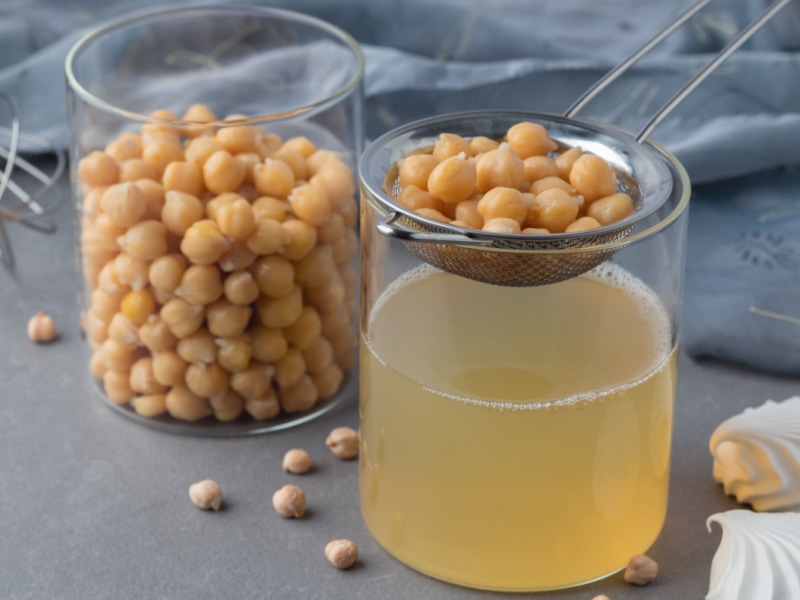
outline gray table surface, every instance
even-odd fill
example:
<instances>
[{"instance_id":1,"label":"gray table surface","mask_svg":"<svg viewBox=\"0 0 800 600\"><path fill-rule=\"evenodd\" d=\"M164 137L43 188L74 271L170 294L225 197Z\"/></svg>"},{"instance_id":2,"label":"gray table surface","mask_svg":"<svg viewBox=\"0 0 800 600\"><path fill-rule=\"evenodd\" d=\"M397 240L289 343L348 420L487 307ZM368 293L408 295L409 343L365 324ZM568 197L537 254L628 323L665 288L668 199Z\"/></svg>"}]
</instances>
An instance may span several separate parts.
<instances>
[{"instance_id":1,"label":"gray table surface","mask_svg":"<svg viewBox=\"0 0 800 600\"><path fill-rule=\"evenodd\" d=\"M359 515L356 462L336 460L323 444L333 426L357 426L357 399L353 396L331 412L299 428L255 437L213 439L179 436L146 428L113 412L95 396L87 376L79 328L72 214L68 202L54 215L60 230L50 237L11 224L7 226L18 258L17 276L0 269L0 596L3 600L261 598L376 599L426 598L435 600L509 597L445 584L415 572L393 559L372 540ZM626 585L620 574L578 589L529 595L536 598L587 599L604 592L612 600L638 599L683 600L703 598L707 591L710 565L721 535L717 527L709 534L704 523L709 515L738 507L713 480L707 439L721 420L770 398L778 400L800 393L800 382L711 361L695 362L681 355L669 511L662 535L648 553L661 565L658 580L644 589ZM271 507L271 494L286 482L301 484L309 499L308 515L302 520L282 520ZM224 490L225 508L219 513L200 511L190 504L187 493L189 484L204 478L216 479ZM322 556L326 541L340 537L352 538L360 547L360 560L352 570L336 571ZM50 345L35 345L26 338L26 320L39 309L49 312L57 322L60 337ZM315 459L316 469L302 478L281 472L281 457L289 447L305 447Z\"/></svg>"}]
</instances>

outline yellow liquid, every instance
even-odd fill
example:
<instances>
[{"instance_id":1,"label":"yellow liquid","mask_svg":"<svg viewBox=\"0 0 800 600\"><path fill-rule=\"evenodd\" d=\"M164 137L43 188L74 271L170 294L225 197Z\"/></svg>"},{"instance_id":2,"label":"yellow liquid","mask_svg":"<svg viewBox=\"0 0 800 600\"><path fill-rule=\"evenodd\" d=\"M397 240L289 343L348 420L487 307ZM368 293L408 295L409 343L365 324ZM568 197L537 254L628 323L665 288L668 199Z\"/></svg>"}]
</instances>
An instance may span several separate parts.
<instances>
[{"instance_id":1,"label":"yellow liquid","mask_svg":"<svg viewBox=\"0 0 800 600\"><path fill-rule=\"evenodd\" d=\"M401 561L432 576L468 586L499 590L538 590L572 586L599 578L623 568L631 556L646 551L660 532L666 512L676 361L668 320L656 295L635 278L615 266L558 284L534 288L505 288L473 282L423 266L399 278L376 303L361 350L361 414L360 501L364 520L379 543Z\"/></svg>"}]
</instances>

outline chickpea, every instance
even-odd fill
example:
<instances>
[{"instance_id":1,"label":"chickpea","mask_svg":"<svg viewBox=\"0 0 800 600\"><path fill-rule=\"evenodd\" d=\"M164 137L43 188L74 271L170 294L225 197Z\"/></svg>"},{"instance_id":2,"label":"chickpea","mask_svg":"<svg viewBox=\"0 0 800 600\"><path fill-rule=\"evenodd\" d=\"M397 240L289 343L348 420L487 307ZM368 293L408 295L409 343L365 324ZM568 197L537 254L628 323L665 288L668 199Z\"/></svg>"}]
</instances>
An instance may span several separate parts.
<instances>
[{"instance_id":1,"label":"chickpea","mask_svg":"<svg viewBox=\"0 0 800 600\"><path fill-rule=\"evenodd\" d=\"M571 195L577 194L575 188L566 181L556 176L551 177L545 177L534 182L529 189L530 193L537 195L547 189L557 188L565 191Z\"/></svg>"},{"instance_id":2,"label":"chickpea","mask_svg":"<svg viewBox=\"0 0 800 600\"><path fill-rule=\"evenodd\" d=\"M524 164L521 158L517 155L509 144L503 142L497 149L487 152L477 161L476 174L476 186L480 191L485 193L496 187L512 188L516 189L521 187L524 181Z\"/></svg>"},{"instance_id":3,"label":"chickpea","mask_svg":"<svg viewBox=\"0 0 800 600\"><path fill-rule=\"evenodd\" d=\"M260 292L258 285L250 272L242 270L232 272L225 280L223 286L223 292L226 299L235 304L240 305L248 305L255 302Z\"/></svg>"},{"instance_id":4,"label":"chickpea","mask_svg":"<svg viewBox=\"0 0 800 600\"><path fill-rule=\"evenodd\" d=\"M344 378L344 373L338 365L332 363L315 373L309 374L318 394L319 400L325 400L335 395L339 389Z\"/></svg>"},{"instance_id":5,"label":"chickpea","mask_svg":"<svg viewBox=\"0 0 800 600\"><path fill-rule=\"evenodd\" d=\"M421 208L416 210L417 213L422 216L429 219L445 223L449 223L451 219L438 210L426 208Z\"/></svg>"},{"instance_id":6,"label":"chickpea","mask_svg":"<svg viewBox=\"0 0 800 600\"><path fill-rule=\"evenodd\" d=\"M574 232L585 231L597 228L602 225L595 219L591 217L581 217L576 220L572 223L566 227L565 232Z\"/></svg>"},{"instance_id":7,"label":"chickpea","mask_svg":"<svg viewBox=\"0 0 800 600\"><path fill-rule=\"evenodd\" d=\"M584 153L580 146L575 146L563 152L555 158L554 162L557 168L557 175L566 181L569 181L569 179L572 167L577 159Z\"/></svg>"},{"instance_id":8,"label":"chickpea","mask_svg":"<svg viewBox=\"0 0 800 600\"><path fill-rule=\"evenodd\" d=\"M285 231L282 223L270 218L265 218L256 222L252 232L246 241L247 248L257 255L266 255L281 251L291 241L290 234Z\"/></svg>"},{"instance_id":9,"label":"chickpea","mask_svg":"<svg viewBox=\"0 0 800 600\"><path fill-rule=\"evenodd\" d=\"M101 198L100 203L103 210L118 226L128 228L138 222L146 210L146 201L140 189L134 184L129 182L112 185L106 189Z\"/></svg>"},{"instance_id":10,"label":"chickpea","mask_svg":"<svg viewBox=\"0 0 800 600\"><path fill-rule=\"evenodd\" d=\"M144 323L138 329L138 338L147 349L154 353L173 348L177 342L177 338L172 333L166 323L158 316L153 316Z\"/></svg>"},{"instance_id":11,"label":"chickpea","mask_svg":"<svg viewBox=\"0 0 800 600\"><path fill-rule=\"evenodd\" d=\"M576 219L578 212L578 206L566 191L556 188L551 188L541 192L530 206L530 211L525 222L526 226L546 229L554 233L562 233Z\"/></svg>"},{"instance_id":12,"label":"chickpea","mask_svg":"<svg viewBox=\"0 0 800 600\"><path fill-rule=\"evenodd\" d=\"M108 399L117 404L126 404L132 400L136 394L131 388L129 382L129 374L127 370L106 370L102 377L104 390Z\"/></svg>"},{"instance_id":13,"label":"chickpea","mask_svg":"<svg viewBox=\"0 0 800 600\"><path fill-rule=\"evenodd\" d=\"M485 222L498 218L507 218L512 219L521 225L525 220L528 210L521 193L516 189L505 187L495 187L487 192L478 202L477 209Z\"/></svg>"},{"instance_id":14,"label":"chickpea","mask_svg":"<svg viewBox=\"0 0 800 600\"><path fill-rule=\"evenodd\" d=\"M294 277L296 282L305 287L315 287L323 284L329 280L336 272L336 266L333 258L331 245L327 244L323 245L318 245L303 258L294 262Z\"/></svg>"},{"instance_id":15,"label":"chickpea","mask_svg":"<svg viewBox=\"0 0 800 600\"><path fill-rule=\"evenodd\" d=\"M300 152L293 148L284 145L271 155L271 158L279 159L289 165L293 172L296 181L307 180L310 176L310 170L305 159Z\"/></svg>"},{"instance_id":16,"label":"chickpea","mask_svg":"<svg viewBox=\"0 0 800 600\"><path fill-rule=\"evenodd\" d=\"M206 310L206 317L209 331L214 335L221 337L230 337L238 335L244 332L252 314L252 308L248 306L237 305L225 299L221 299L208 306Z\"/></svg>"},{"instance_id":17,"label":"chickpea","mask_svg":"<svg viewBox=\"0 0 800 600\"><path fill-rule=\"evenodd\" d=\"M312 155L317 152L317 148L313 142L308 138L304 136L296 136L285 141L283 145L284 148L289 148L297 151L304 159L308 159Z\"/></svg>"},{"instance_id":18,"label":"chickpea","mask_svg":"<svg viewBox=\"0 0 800 600\"><path fill-rule=\"evenodd\" d=\"M148 277L150 284L156 289L165 293L171 294L179 285L187 267L186 259L180 254L176 253L172 253L160 257L154 260L149 266Z\"/></svg>"},{"instance_id":19,"label":"chickpea","mask_svg":"<svg viewBox=\"0 0 800 600\"><path fill-rule=\"evenodd\" d=\"M283 330L286 339L291 345L300 350L309 348L321 334L321 321L318 313L316 309L310 306L305 306L302 310L300 317L291 325Z\"/></svg>"},{"instance_id":20,"label":"chickpea","mask_svg":"<svg viewBox=\"0 0 800 600\"><path fill-rule=\"evenodd\" d=\"M119 238L118 242L121 248L133 258L145 261L151 261L165 254L167 250L166 227L160 221L142 221L132 226L126 233Z\"/></svg>"},{"instance_id":21,"label":"chickpea","mask_svg":"<svg viewBox=\"0 0 800 600\"><path fill-rule=\"evenodd\" d=\"M110 296L118 297L122 298L130 289L130 287L119 282L114 267L114 261L109 261L101 270L98 276L98 288Z\"/></svg>"},{"instance_id":22,"label":"chickpea","mask_svg":"<svg viewBox=\"0 0 800 600\"><path fill-rule=\"evenodd\" d=\"M235 191L243 182L245 178L245 165L232 156L227 150L218 150L209 156L202 166L202 178L207 189L213 193L218 194Z\"/></svg>"},{"instance_id":23,"label":"chickpea","mask_svg":"<svg viewBox=\"0 0 800 600\"><path fill-rule=\"evenodd\" d=\"M173 161L165 167L162 177L162 184L165 190L174 190L197 196L203 193L204 189L204 180L200 170L194 162L180 161Z\"/></svg>"},{"instance_id":24,"label":"chickpea","mask_svg":"<svg viewBox=\"0 0 800 600\"><path fill-rule=\"evenodd\" d=\"M334 357L333 348L330 342L325 336L318 336L313 342L304 349L300 350L305 362L307 371L312 374L320 373L329 367L333 362Z\"/></svg>"},{"instance_id":25,"label":"chickpea","mask_svg":"<svg viewBox=\"0 0 800 600\"><path fill-rule=\"evenodd\" d=\"M346 227L350 229L355 228L358 223L359 213L359 208L354 198L352 197L342 201L341 205L336 209L343 217Z\"/></svg>"},{"instance_id":26,"label":"chickpea","mask_svg":"<svg viewBox=\"0 0 800 600\"><path fill-rule=\"evenodd\" d=\"M285 258L295 261L303 258L316 246L318 234L316 228L301 220L293 219L289 219L280 224L282 229L287 235L288 242L285 242L281 251Z\"/></svg>"},{"instance_id":27,"label":"chickpea","mask_svg":"<svg viewBox=\"0 0 800 600\"><path fill-rule=\"evenodd\" d=\"M55 337L56 333L54 319L43 311L39 311L29 319L27 326L27 333L30 340L42 343L50 343Z\"/></svg>"},{"instance_id":28,"label":"chickpea","mask_svg":"<svg viewBox=\"0 0 800 600\"><path fill-rule=\"evenodd\" d=\"M524 180L530 183L549 177L555 177L559 176L559 170L554 160L545 156L531 156L523 161L524 173Z\"/></svg>"},{"instance_id":29,"label":"chickpea","mask_svg":"<svg viewBox=\"0 0 800 600\"><path fill-rule=\"evenodd\" d=\"M206 217L216 222L219 210L223 207L233 203L238 200L245 198L237 193L231 192L227 192L217 195L206 203Z\"/></svg>"},{"instance_id":30,"label":"chickpea","mask_svg":"<svg viewBox=\"0 0 800 600\"><path fill-rule=\"evenodd\" d=\"M85 325L86 332L92 342L100 344L109 337L108 332L110 320L106 321L99 317L93 310L89 310L86 314ZM38 328L40 325L36 322L34 331L29 333L29 338L35 341L39 341L37 338L42 335ZM32 332L37 337L31 337ZM29 320L29 328L31 327Z\"/></svg>"},{"instance_id":31,"label":"chickpea","mask_svg":"<svg viewBox=\"0 0 800 600\"><path fill-rule=\"evenodd\" d=\"M102 195L109 186L103 186L92 188L84 194L83 202L81 204L81 210L84 217L88 218L87 225L88 225L102 213L100 202Z\"/></svg>"},{"instance_id":32,"label":"chickpea","mask_svg":"<svg viewBox=\"0 0 800 600\"><path fill-rule=\"evenodd\" d=\"M216 152L224 149L224 147L211 138L207 137L197 137L188 143L185 150L185 161L194 163L197 167L201 169L210 156Z\"/></svg>"},{"instance_id":33,"label":"chickpea","mask_svg":"<svg viewBox=\"0 0 800 600\"><path fill-rule=\"evenodd\" d=\"M474 161L456 156L452 156L439 163L430 174L428 181L428 191L435 197L447 203L457 203L467 199L473 194L476 184L476 167Z\"/></svg>"},{"instance_id":34,"label":"chickpea","mask_svg":"<svg viewBox=\"0 0 800 600\"><path fill-rule=\"evenodd\" d=\"M247 238L253 230L255 223L255 218L251 205L245 199L241 198L221 207L217 210L215 219L221 231L227 236L242 240Z\"/></svg>"},{"instance_id":35,"label":"chickpea","mask_svg":"<svg viewBox=\"0 0 800 600\"><path fill-rule=\"evenodd\" d=\"M186 231L180 244L181 252L192 262L196 264L209 265L215 262L230 249L230 243L213 220L203 219L192 224Z\"/></svg>"},{"instance_id":36,"label":"chickpea","mask_svg":"<svg viewBox=\"0 0 800 600\"><path fill-rule=\"evenodd\" d=\"M265 295L275 298L285 297L291 293L294 287L295 275L295 268L291 262L285 258L275 255L271 255L259 259L255 262L250 271L258 289Z\"/></svg>"},{"instance_id":37,"label":"chickpea","mask_svg":"<svg viewBox=\"0 0 800 600\"><path fill-rule=\"evenodd\" d=\"M476 136L469 141L469 155L476 156L497 149L499 146L499 142L484 136Z\"/></svg>"},{"instance_id":38,"label":"chickpea","mask_svg":"<svg viewBox=\"0 0 800 600\"><path fill-rule=\"evenodd\" d=\"M230 387L241 394L245 399L258 398L265 398L272 390L271 384L275 370L273 366L260 363L256 361L252 361L243 371L232 374L230 378Z\"/></svg>"},{"instance_id":39,"label":"chickpea","mask_svg":"<svg viewBox=\"0 0 800 600\"><path fill-rule=\"evenodd\" d=\"M521 230L519 222L513 219L500 217L501 218L493 218L486 221L482 229L483 231L506 234L519 234Z\"/></svg>"},{"instance_id":40,"label":"chickpea","mask_svg":"<svg viewBox=\"0 0 800 600\"><path fill-rule=\"evenodd\" d=\"M294 173L289 165L279 159L267 158L264 163L256 166L253 170L253 178L256 188L260 194L280 198L286 198L294 187L295 181Z\"/></svg>"},{"instance_id":41,"label":"chickpea","mask_svg":"<svg viewBox=\"0 0 800 600\"><path fill-rule=\"evenodd\" d=\"M284 221L287 213L290 209L289 202L268 196L261 196L254 201L252 205L253 214L256 221L266 218L269 218L280 222Z\"/></svg>"},{"instance_id":42,"label":"chickpea","mask_svg":"<svg viewBox=\"0 0 800 600\"><path fill-rule=\"evenodd\" d=\"M162 394L166 391L166 387L154 378L152 359L151 357L145 357L136 361L131 367L129 377L129 383L132 390L142 394Z\"/></svg>"},{"instance_id":43,"label":"chickpea","mask_svg":"<svg viewBox=\"0 0 800 600\"><path fill-rule=\"evenodd\" d=\"M121 284L129 286L132 290L137 291L141 290L148 284L150 263L149 262L136 259L123 252L117 255L114 260L114 270L118 280Z\"/></svg>"},{"instance_id":44,"label":"chickpea","mask_svg":"<svg viewBox=\"0 0 800 600\"><path fill-rule=\"evenodd\" d=\"M121 298L108 294L100 289L92 291L90 303L91 308L90 312L95 313L102 321L109 322L113 316L119 309Z\"/></svg>"},{"instance_id":45,"label":"chickpea","mask_svg":"<svg viewBox=\"0 0 800 600\"><path fill-rule=\"evenodd\" d=\"M273 494L273 506L278 514L285 518L300 518L304 515L306 507L306 496L302 489L293 485L285 485Z\"/></svg>"},{"instance_id":46,"label":"chickpea","mask_svg":"<svg viewBox=\"0 0 800 600\"><path fill-rule=\"evenodd\" d=\"M205 317L205 312L204 307L192 304L181 298L175 298L170 300L161 307L160 314L161 318L167 325L172 333L178 338L183 338L197 331Z\"/></svg>"},{"instance_id":47,"label":"chickpea","mask_svg":"<svg viewBox=\"0 0 800 600\"><path fill-rule=\"evenodd\" d=\"M343 264L338 266L339 275L346 292L346 298L350 299L350 298L354 299L358 289L360 281L359 279L360 275L356 269L350 264Z\"/></svg>"},{"instance_id":48,"label":"chickpea","mask_svg":"<svg viewBox=\"0 0 800 600\"><path fill-rule=\"evenodd\" d=\"M283 141L279 135L272 133L270 134L262 134L257 143L257 152L265 159L269 157L274 152L278 150L283 143Z\"/></svg>"},{"instance_id":49,"label":"chickpea","mask_svg":"<svg viewBox=\"0 0 800 600\"><path fill-rule=\"evenodd\" d=\"M220 510L222 503L222 491L219 485L212 480L207 479L193 484L189 487L189 495L191 500L194 505L202 509L211 509L215 511Z\"/></svg>"},{"instance_id":50,"label":"chickpea","mask_svg":"<svg viewBox=\"0 0 800 600\"><path fill-rule=\"evenodd\" d=\"M175 295L195 305L205 305L213 303L220 298L223 292L223 286L220 271L214 264L191 265L183 274L180 285L174 291Z\"/></svg>"},{"instance_id":51,"label":"chickpea","mask_svg":"<svg viewBox=\"0 0 800 600\"><path fill-rule=\"evenodd\" d=\"M179 356L188 363L211 363L216 360L217 346L215 339L211 333L205 329L200 329L178 340L175 348Z\"/></svg>"},{"instance_id":52,"label":"chickpea","mask_svg":"<svg viewBox=\"0 0 800 600\"><path fill-rule=\"evenodd\" d=\"M598 156L591 154L582 154L573 164L569 176L569 182L584 198L587 203L591 203L596 200L610 195L615 192L617 183L616 173L610 164Z\"/></svg>"},{"instance_id":53,"label":"chickpea","mask_svg":"<svg viewBox=\"0 0 800 600\"><path fill-rule=\"evenodd\" d=\"M225 392L229 387L230 376L226 370L216 363L194 363L189 365L185 376L186 384L192 392L201 397L210 398L214 396Z\"/></svg>"},{"instance_id":54,"label":"chickpea","mask_svg":"<svg viewBox=\"0 0 800 600\"><path fill-rule=\"evenodd\" d=\"M232 154L243 152L256 152L258 149L258 142L264 132L260 128L250 125L224 126L217 131L216 138L223 147ZM231 121L247 120L243 115L230 115L224 120Z\"/></svg>"},{"instance_id":55,"label":"chickpea","mask_svg":"<svg viewBox=\"0 0 800 600\"><path fill-rule=\"evenodd\" d=\"M324 311L320 311L320 316L322 324L322 331L323 335L330 339L338 335L350 326L350 319L346 308L342 303L336 307L330 310Z\"/></svg>"},{"instance_id":56,"label":"chickpea","mask_svg":"<svg viewBox=\"0 0 800 600\"><path fill-rule=\"evenodd\" d=\"M433 149L432 155L436 160L440 162L463 153L466 155L470 155L470 142L460 136L454 134L444 133L438 137Z\"/></svg>"},{"instance_id":57,"label":"chickpea","mask_svg":"<svg viewBox=\"0 0 800 600\"><path fill-rule=\"evenodd\" d=\"M436 210L441 212L444 203L440 199L434 198L432 194L412 184L410 184L400 190L396 200L400 205L411 210L418 211L423 208Z\"/></svg>"},{"instance_id":58,"label":"chickpea","mask_svg":"<svg viewBox=\"0 0 800 600\"><path fill-rule=\"evenodd\" d=\"M351 199L356 192L356 188L352 171L346 163L340 159L328 161L322 165L318 171L310 178L309 183L317 185L326 190L330 199L334 209L338 209L344 201Z\"/></svg>"},{"instance_id":59,"label":"chickpea","mask_svg":"<svg viewBox=\"0 0 800 600\"><path fill-rule=\"evenodd\" d=\"M122 313L117 313L112 318L107 327L107 337L130 349L132 349L139 345L138 327L133 323Z\"/></svg>"},{"instance_id":60,"label":"chickpea","mask_svg":"<svg viewBox=\"0 0 800 600\"><path fill-rule=\"evenodd\" d=\"M357 341L355 331L350 327L349 326L331 340L334 352L336 363L344 370L349 370L354 367L357 360ZM348 325L352 318L348 316Z\"/></svg>"},{"instance_id":61,"label":"chickpea","mask_svg":"<svg viewBox=\"0 0 800 600\"><path fill-rule=\"evenodd\" d=\"M219 258L218 263L219 268L225 272L230 272L245 269L251 266L259 256L251 250L244 241L234 239L229 250Z\"/></svg>"},{"instance_id":62,"label":"chickpea","mask_svg":"<svg viewBox=\"0 0 800 600\"><path fill-rule=\"evenodd\" d=\"M339 458L346 460L354 458L358 455L360 439L359 432L349 427L339 427L332 430L326 439L326 444L334 455Z\"/></svg>"},{"instance_id":63,"label":"chickpea","mask_svg":"<svg viewBox=\"0 0 800 600\"><path fill-rule=\"evenodd\" d=\"M185 373L188 367L188 363L182 359L174 349L153 352L152 361L153 374L156 381L165 386L172 386L184 383Z\"/></svg>"},{"instance_id":64,"label":"chickpea","mask_svg":"<svg viewBox=\"0 0 800 600\"><path fill-rule=\"evenodd\" d=\"M344 236L347 229L344 222L344 217L337 213L332 213L326 223L318 227L318 238L320 243L332 243L340 239Z\"/></svg>"},{"instance_id":65,"label":"chickpea","mask_svg":"<svg viewBox=\"0 0 800 600\"><path fill-rule=\"evenodd\" d=\"M148 164L156 169L158 175L163 174L167 166L172 162L184 160L183 150L179 143L171 139L157 139L145 143L142 153L142 159Z\"/></svg>"},{"instance_id":66,"label":"chickpea","mask_svg":"<svg viewBox=\"0 0 800 600\"><path fill-rule=\"evenodd\" d=\"M303 305L301 286L295 285L291 293L283 298L272 298L265 296L259 297L256 306L261 322L268 327L277 328L281 328L289 326L297 320L301 314Z\"/></svg>"},{"instance_id":67,"label":"chickpea","mask_svg":"<svg viewBox=\"0 0 800 600\"><path fill-rule=\"evenodd\" d=\"M157 121L145 124L141 126L143 140L156 139L170 140L178 143L180 138L180 134L178 130L170 124L165 123L162 121L171 121L173 122L177 120L177 115L161 108L150 113L150 116L155 117L162 123Z\"/></svg>"},{"instance_id":68,"label":"chickpea","mask_svg":"<svg viewBox=\"0 0 800 600\"><path fill-rule=\"evenodd\" d=\"M554 151L558 148L558 144L551 139L545 127L536 123L526 122L522 122L514 125L508 129L506 139L517 155L523 160L531 156L544 156L550 152Z\"/></svg>"},{"instance_id":69,"label":"chickpea","mask_svg":"<svg viewBox=\"0 0 800 600\"><path fill-rule=\"evenodd\" d=\"M295 474L305 474L311 469L312 463L311 456L305 450L294 448L296 449L291 449L285 453L282 463L283 472Z\"/></svg>"},{"instance_id":70,"label":"chickpea","mask_svg":"<svg viewBox=\"0 0 800 600\"><path fill-rule=\"evenodd\" d=\"M305 373L306 369L305 362L299 349L291 346L284 355L280 359L275 362L275 371L274 378L277 383L283 388L291 387L298 383Z\"/></svg>"},{"instance_id":71,"label":"chickpea","mask_svg":"<svg viewBox=\"0 0 800 600\"><path fill-rule=\"evenodd\" d=\"M162 184L151 179L144 178L138 179L134 182L145 198L146 208L141 220L157 220L161 218L161 213L165 200L165 192Z\"/></svg>"},{"instance_id":72,"label":"chickpea","mask_svg":"<svg viewBox=\"0 0 800 600\"><path fill-rule=\"evenodd\" d=\"M288 343L280 329L266 327L262 325L258 325L252 334L252 340L253 358L264 363L274 363L282 357L288 350Z\"/></svg>"},{"instance_id":73,"label":"chickpea","mask_svg":"<svg viewBox=\"0 0 800 600\"><path fill-rule=\"evenodd\" d=\"M159 416L166 413L166 396L162 393L157 394L148 394L135 397L131 400L131 404L136 412L141 416L150 418Z\"/></svg>"},{"instance_id":74,"label":"chickpea","mask_svg":"<svg viewBox=\"0 0 800 600\"><path fill-rule=\"evenodd\" d=\"M131 158L120 163L119 168L119 173L118 177L120 182L128 182L132 183L143 179L152 180L156 180L160 179L160 174L157 168L147 163L141 158Z\"/></svg>"},{"instance_id":75,"label":"chickpea","mask_svg":"<svg viewBox=\"0 0 800 600\"><path fill-rule=\"evenodd\" d=\"M280 413L281 407L279 403L277 395L274 389L270 388L266 398L251 398L245 399L244 408L247 413L255 420L263 420L272 418L276 416Z\"/></svg>"},{"instance_id":76,"label":"chickpea","mask_svg":"<svg viewBox=\"0 0 800 600\"><path fill-rule=\"evenodd\" d=\"M81 181L90 186L109 186L117 183L119 169L116 161L110 156L104 152L100 151L93 151L82 158L78 164L78 174Z\"/></svg>"},{"instance_id":77,"label":"chickpea","mask_svg":"<svg viewBox=\"0 0 800 600\"><path fill-rule=\"evenodd\" d=\"M216 121L217 119L214 113L205 104L193 104L185 111L180 120L198 123L207 123ZM213 135L214 131L214 127L209 125L199 125L186 126L183 131L188 137L195 138L199 136L204 136Z\"/></svg>"},{"instance_id":78,"label":"chickpea","mask_svg":"<svg viewBox=\"0 0 800 600\"><path fill-rule=\"evenodd\" d=\"M189 227L196 222L201 220L205 215L205 208L202 202L195 196L189 193L173 190L165 192L165 201L161 213L161 219L169 232L175 235L183 236Z\"/></svg>"},{"instance_id":79,"label":"chickpea","mask_svg":"<svg viewBox=\"0 0 800 600\"><path fill-rule=\"evenodd\" d=\"M105 249L118 251L120 248L119 239L126 233L126 229L115 223L108 214L100 214L95 220L93 226L94 239L98 245Z\"/></svg>"},{"instance_id":80,"label":"chickpea","mask_svg":"<svg viewBox=\"0 0 800 600\"><path fill-rule=\"evenodd\" d=\"M145 289L141 289L137 291L131 291L125 295L121 303L121 313L132 323L136 325L141 325L154 313L156 306L155 301L151 293Z\"/></svg>"},{"instance_id":81,"label":"chickpea","mask_svg":"<svg viewBox=\"0 0 800 600\"><path fill-rule=\"evenodd\" d=\"M587 210L587 215L593 218L601 225L608 225L617 222L634 213L635 209L631 198L628 194L622 193L616 193L609 196L596 200L590 204Z\"/></svg>"},{"instance_id":82,"label":"chickpea","mask_svg":"<svg viewBox=\"0 0 800 600\"><path fill-rule=\"evenodd\" d=\"M430 175L434 168L439 164L439 160L435 156L428 154L414 154L405 157L400 163L399 170L399 182L402 189L412 185L421 190L427 191L427 183Z\"/></svg>"},{"instance_id":83,"label":"chickpea","mask_svg":"<svg viewBox=\"0 0 800 600\"><path fill-rule=\"evenodd\" d=\"M180 420L193 421L197 421L212 414L212 411L208 399L199 396L193 393L186 385L176 384L166 393L165 402L167 411L172 417Z\"/></svg>"},{"instance_id":84,"label":"chickpea","mask_svg":"<svg viewBox=\"0 0 800 600\"><path fill-rule=\"evenodd\" d=\"M311 378L307 375L303 374L297 383L287 387L281 387L278 393L281 408L287 413L291 413L307 411L317 403L318 398L318 394Z\"/></svg>"},{"instance_id":85,"label":"chickpea","mask_svg":"<svg viewBox=\"0 0 800 600\"><path fill-rule=\"evenodd\" d=\"M133 363L134 359L133 352L130 346L119 342L110 338L104 341L101 346L106 366L109 370L118 371L128 371Z\"/></svg>"},{"instance_id":86,"label":"chickpea","mask_svg":"<svg viewBox=\"0 0 800 600\"><path fill-rule=\"evenodd\" d=\"M338 272L334 272L333 275L325 284L305 289L304 294L307 302L322 311L331 310L345 301L346 292L343 284Z\"/></svg>"},{"instance_id":87,"label":"chickpea","mask_svg":"<svg viewBox=\"0 0 800 600\"><path fill-rule=\"evenodd\" d=\"M214 341L217 346L217 361L223 368L232 373L241 372L247 368L253 355L253 350L251 338L248 334L240 334L226 338L218 338Z\"/></svg>"},{"instance_id":88,"label":"chickpea","mask_svg":"<svg viewBox=\"0 0 800 600\"><path fill-rule=\"evenodd\" d=\"M211 408L216 419L223 422L229 422L238 418L241 414L244 408L244 400L238 393L233 390L229 389L222 394L216 396L210 399Z\"/></svg>"},{"instance_id":89,"label":"chickpea","mask_svg":"<svg viewBox=\"0 0 800 600\"><path fill-rule=\"evenodd\" d=\"M626 567L623 578L628 583L635 585L645 585L653 581L656 577L658 573L658 564L651 558L645 555L641 554L632 557L629 561Z\"/></svg>"},{"instance_id":90,"label":"chickpea","mask_svg":"<svg viewBox=\"0 0 800 600\"><path fill-rule=\"evenodd\" d=\"M478 204L480 199L473 199L463 201L456 205L455 216L456 220L463 222L465 227L468 227L474 229L482 229L484 222L483 218L478 210Z\"/></svg>"},{"instance_id":91,"label":"chickpea","mask_svg":"<svg viewBox=\"0 0 800 600\"><path fill-rule=\"evenodd\" d=\"M106 145L104 152L119 163L129 159L141 157L142 146L141 137L137 134L131 132L127 132L121 134L118 138Z\"/></svg>"},{"instance_id":92,"label":"chickpea","mask_svg":"<svg viewBox=\"0 0 800 600\"><path fill-rule=\"evenodd\" d=\"M301 219L315 226L320 226L327 222L331 214L332 210L330 202L324 189L315 184L306 184L295 187L291 192L288 197L289 202L295 214Z\"/></svg>"}]
</instances>

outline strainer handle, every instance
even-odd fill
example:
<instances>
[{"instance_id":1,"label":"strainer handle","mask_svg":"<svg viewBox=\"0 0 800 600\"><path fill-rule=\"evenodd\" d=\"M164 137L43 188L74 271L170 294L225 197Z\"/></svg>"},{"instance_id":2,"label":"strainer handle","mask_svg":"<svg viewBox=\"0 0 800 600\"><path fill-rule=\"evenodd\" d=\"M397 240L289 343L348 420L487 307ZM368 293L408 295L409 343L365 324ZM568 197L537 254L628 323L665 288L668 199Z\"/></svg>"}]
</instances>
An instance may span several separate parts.
<instances>
[{"instance_id":1,"label":"strainer handle","mask_svg":"<svg viewBox=\"0 0 800 600\"><path fill-rule=\"evenodd\" d=\"M427 233L403 227L396 222L402 215L400 212L394 211L389 213L379 220L376 226L377 230L382 234L390 238L406 241L426 243L451 243L472 246L491 246L493 241L477 238L467 234L445 233Z\"/></svg>"},{"instance_id":2,"label":"strainer handle","mask_svg":"<svg viewBox=\"0 0 800 600\"><path fill-rule=\"evenodd\" d=\"M770 20L792 0L775 0L760 16L728 43L711 62L686 84L658 111L654 114L637 135L635 139L638 143L647 138L669 113L676 107L742 45L765 24ZM641 58L713 0L700 0L623 62L608 73L589 89L564 113L564 117L572 117L595 97Z\"/></svg>"}]
</instances>

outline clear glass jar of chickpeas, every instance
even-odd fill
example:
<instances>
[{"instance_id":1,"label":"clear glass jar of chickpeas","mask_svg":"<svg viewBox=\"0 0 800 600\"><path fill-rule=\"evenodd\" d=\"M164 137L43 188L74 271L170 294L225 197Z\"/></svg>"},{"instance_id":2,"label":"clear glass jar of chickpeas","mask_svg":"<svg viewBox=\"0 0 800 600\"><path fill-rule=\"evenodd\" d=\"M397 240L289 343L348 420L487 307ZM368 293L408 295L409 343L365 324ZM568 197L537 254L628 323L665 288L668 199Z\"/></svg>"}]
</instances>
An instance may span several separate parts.
<instances>
[{"instance_id":1,"label":"clear glass jar of chickpeas","mask_svg":"<svg viewBox=\"0 0 800 600\"><path fill-rule=\"evenodd\" d=\"M328 411L346 397L355 400L357 348L357 275L354 265L358 249L355 165L361 146L363 57L352 37L325 22L294 12L238 5L178 8L142 13L106 25L86 35L71 49L66 62L73 198L80 226L77 244L84 286L81 317L86 339L88 372L102 398L119 412L156 428L203 435L227 435L270 431L295 425Z\"/></svg>"}]
</instances>

